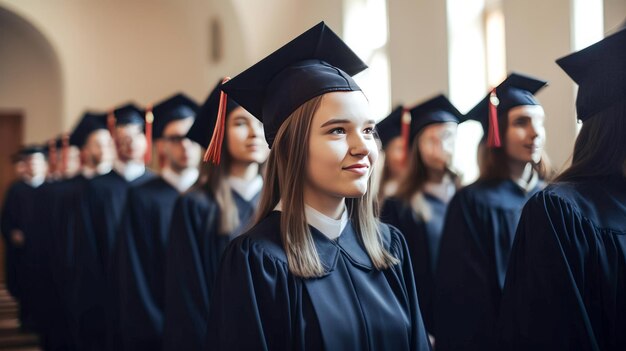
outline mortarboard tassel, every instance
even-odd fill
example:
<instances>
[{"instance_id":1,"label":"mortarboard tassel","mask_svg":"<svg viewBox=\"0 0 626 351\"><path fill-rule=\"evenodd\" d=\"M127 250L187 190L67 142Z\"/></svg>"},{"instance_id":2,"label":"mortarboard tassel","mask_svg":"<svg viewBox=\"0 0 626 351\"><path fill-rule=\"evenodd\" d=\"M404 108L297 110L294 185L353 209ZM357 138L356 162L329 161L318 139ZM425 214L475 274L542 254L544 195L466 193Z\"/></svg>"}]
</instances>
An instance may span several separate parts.
<instances>
[{"instance_id":1,"label":"mortarboard tassel","mask_svg":"<svg viewBox=\"0 0 626 351\"><path fill-rule=\"evenodd\" d=\"M48 148L49 154L48 158L49 162L49 172L54 175L57 171L57 155L56 140L52 139L48 141Z\"/></svg>"},{"instance_id":2,"label":"mortarboard tassel","mask_svg":"<svg viewBox=\"0 0 626 351\"><path fill-rule=\"evenodd\" d=\"M62 140L61 159L61 172L66 172L67 170L68 165L69 147L69 134L65 132L62 136Z\"/></svg>"},{"instance_id":3,"label":"mortarboard tassel","mask_svg":"<svg viewBox=\"0 0 626 351\"><path fill-rule=\"evenodd\" d=\"M152 155L152 127L154 120L154 116L152 110L152 105L148 105L146 110L145 119L145 133L147 144L146 152L144 159L146 164L150 163Z\"/></svg>"},{"instance_id":4,"label":"mortarboard tassel","mask_svg":"<svg viewBox=\"0 0 626 351\"><path fill-rule=\"evenodd\" d=\"M497 108L499 104L499 100L496 94L496 90L497 89L493 88L490 94L489 101L489 116L488 143L488 147L493 148L497 148L501 147L501 141L500 137L498 121Z\"/></svg>"},{"instance_id":5,"label":"mortarboard tassel","mask_svg":"<svg viewBox=\"0 0 626 351\"><path fill-rule=\"evenodd\" d=\"M203 158L204 162L211 162L219 166L220 160L226 122L227 98L227 94L221 90L220 95L218 114L215 126L210 143ZM230 80L230 77L225 77L222 82L223 84Z\"/></svg>"},{"instance_id":6,"label":"mortarboard tassel","mask_svg":"<svg viewBox=\"0 0 626 351\"><path fill-rule=\"evenodd\" d=\"M107 117L107 128L112 136L114 135L114 131L116 122L116 118L113 109L111 109L108 114Z\"/></svg>"},{"instance_id":7,"label":"mortarboard tassel","mask_svg":"<svg viewBox=\"0 0 626 351\"><path fill-rule=\"evenodd\" d=\"M410 134L410 129L411 117L408 108L403 108L401 122L401 134L403 142L403 162L405 166L408 161L409 150L410 146L409 144Z\"/></svg>"}]
</instances>

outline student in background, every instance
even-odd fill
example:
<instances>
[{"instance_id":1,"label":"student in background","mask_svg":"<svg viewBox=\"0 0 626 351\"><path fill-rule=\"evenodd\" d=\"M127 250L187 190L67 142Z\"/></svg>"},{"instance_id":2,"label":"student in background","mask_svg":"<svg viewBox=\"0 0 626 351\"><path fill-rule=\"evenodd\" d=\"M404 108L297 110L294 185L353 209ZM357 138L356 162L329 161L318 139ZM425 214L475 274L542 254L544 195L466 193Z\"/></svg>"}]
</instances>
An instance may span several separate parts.
<instances>
[{"instance_id":1,"label":"student in background","mask_svg":"<svg viewBox=\"0 0 626 351\"><path fill-rule=\"evenodd\" d=\"M451 169L457 126L462 115L445 96L439 95L424 102L410 110L411 116L409 139L411 147L408 159L407 173L400 182L396 195L385 201L380 220L396 227L404 234L410 253L421 310L427 330L432 334L433 326L432 306L435 271L447 205L459 186L458 177Z\"/></svg>"},{"instance_id":2,"label":"student in background","mask_svg":"<svg viewBox=\"0 0 626 351\"><path fill-rule=\"evenodd\" d=\"M397 106L387 117L376 124L376 131L381 143L383 152L382 157L382 162L383 166L381 170L380 181L375 190L379 193L379 200L382 202L386 198L395 194L398 188L399 183L406 170L408 147L407 143L410 118L406 109L402 106Z\"/></svg>"},{"instance_id":3,"label":"student in background","mask_svg":"<svg viewBox=\"0 0 626 351\"><path fill-rule=\"evenodd\" d=\"M193 124L199 108L194 101L182 93L178 93L156 104L152 109L154 119L153 126L153 137L156 143L157 155L161 169L160 176L130 189L119 233L116 273L118 277L114 290L120 299L116 307L119 312L119 330L123 350L161 350L162 346L165 291L165 267L168 238L174 205L180 194L185 192L197 181L199 173L198 168L201 157L200 146L185 136Z\"/></svg>"},{"instance_id":4,"label":"student in background","mask_svg":"<svg viewBox=\"0 0 626 351\"><path fill-rule=\"evenodd\" d=\"M263 182L261 166L266 160L268 152L267 145L262 137L263 127L259 121L232 100L227 100L224 125L225 145L221 151L221 168L209 163L203 163L201 177L196 185L180 197L174 206L166 255L163 346L165 350L206 350L204 342L211 294L216 273L222 253L227 244L248 225L255 212ZM213 136L220 103L220 81L207 98L186 137L206 148Z\"/></svg>"},{"instance_id":5,"label":"student in background","mask_svg":"<svg viewBox=\"0 0 626 351\"><path fill-rule=\"evenodd\" d=\"M526 201L543 187L547 173L542 160L542 151L545 143L544 110L533 95L547 84L543 81L513 73L467 114L466 118L481 121L485 133L480 180L458 191L448 206L435 278L434 309L434 332L438 350L495 350L495 327L508 260L521 210Z\"/></svg>"}]
</instances>

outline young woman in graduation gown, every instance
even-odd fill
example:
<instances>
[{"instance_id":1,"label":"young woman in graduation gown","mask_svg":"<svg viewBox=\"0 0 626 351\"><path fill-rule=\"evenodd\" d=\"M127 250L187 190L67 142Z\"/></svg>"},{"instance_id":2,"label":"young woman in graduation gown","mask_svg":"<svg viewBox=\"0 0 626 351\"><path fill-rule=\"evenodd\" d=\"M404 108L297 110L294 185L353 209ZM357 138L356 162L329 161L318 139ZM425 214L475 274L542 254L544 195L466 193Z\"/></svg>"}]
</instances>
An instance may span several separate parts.
<instances>
[{"instance_id":1,"label":"young woman in graduation gown","mask_svg":"<svg viewBox=\"0 0 626 351\"><path fill-rule=\"evenodd\" d=\"M441 236L447 205L457 189L458 177L450 168L456 135L457 126L462 115L449 101L445 96L439 95L411 109L411 117L409 140L411 147L408 159L408 168L407 173L400 183L397 194L385 201L381 215L382 221L396 227L403 233L409 248L421 310L427 330L432 333L432 296L434 284L435 265L437 261Z\"/></svg>"},{"instance_id":2,"label":"young woman in graduation gown","mask_svg":"<svg viewBox=\"0 0 626 351\"><path fill-rule=\"evenodd\" d=\"M232 242L224 253L213 292L208 331L207 349L216 350L429 350L429 344L419 310L409 255L404 239L397 229L380 223L375 219L374 193L368 191L371 181L370 175L378 157L378 147L374 135L375 122L370 113L366 97L350 76L366 68L363 62L322 22L222 86L223 91L264 121L265 135L271 149L267 165L267 183L262 195L257 222L249 231Z\"/></svg>"},{"instance_id":3,"label":"young woman in graduation gown","mask_svg":"<svg viewBox=\"0 0 626 351\"><path fill-rule=\"evenodd\" d=\"M574 147L572 165L557 178L555 182L529 200L522 213L512 252L501 304L499 327L500 350L600 350L609 351L626 350L626 28L589 47L556 61L578 85L577 110L578 117L583 123Z\"/></svg>"},{"instance_id":4,"label":"young woman in graduation gown","mask_svg":"<svg viewBox=\"0 0 626 351\"><path fill-rule=\"evenodd\" d=\"M221 168L205 162L200 181L189 191L181 196L174 206L166 257L163 344L165 350L203 350L211 291L222 252L232 238L240 234L249 222L255 212L263 182L260 171L269 151L263 136L263 125L247 111L232 101L227 101L225 119L225 146L221 151ZM204 147L209 145L218 114L221 80L206 100L187 136Z\"/></svg>"},{"instance_id":5,"label":"young woman in graduation gown","mask_svg":"<svg viewBox=\"0 0 626 351\"><path fill-rule=\"evenodd\" d=\"M485 132L485 138L479 159L481 171L479 180L459 191L449 203L443 232L435 278L434 319L434 333L438 350L494 350L495 326L509 256L516 228L523 205L535 193L542 188L542 180L545 174L545 159L542 155L542 148L545 142L544 111L532 94L545 86L546 82L517 74L512 74L467 114L467 118L481 121Z\"/></svg>"}]
</instances>

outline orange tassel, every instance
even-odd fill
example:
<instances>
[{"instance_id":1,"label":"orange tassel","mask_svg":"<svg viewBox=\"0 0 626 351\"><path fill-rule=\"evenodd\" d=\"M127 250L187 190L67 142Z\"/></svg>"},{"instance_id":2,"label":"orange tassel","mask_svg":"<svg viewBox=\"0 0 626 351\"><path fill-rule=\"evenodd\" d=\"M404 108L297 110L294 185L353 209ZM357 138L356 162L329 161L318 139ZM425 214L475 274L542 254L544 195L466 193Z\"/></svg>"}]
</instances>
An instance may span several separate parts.
<instances>
[{"instance_id":1,"label":"orange tassel","mask_svg":"<svg viewBox=\"0 0 626 351\"><path fill-rule=\"evenodd\" d=\"M204 162L211 162L219 166L220 161L226 121L227 99L227 94L221 91L217 118L212 137L208 147L203 158ZM222 84L225 84L231 77L227 77L223 79Z\"/></svg>"},{"instance_id":2,"label":"orange tassel","mask_svg":"<svg viewBox=\"0 0 626 351\"><path fill-rule=\"evenodd\" d=\"M61 171L66 173L68 165L69 149L69 135L68 133L64 133L62 137L62 141L61 162Z\"/></svg>"},{"instance_id":3,"label":"orange tassel","mask_svg":"<svg viewBox=\"0 0 626 351\"><path fill-rule=\"evenodd\" d=\"M147 143L147 147L144 159L146 164L150 163L152 155L152 128L154 120L154 116L152 110L152 105L148 105L145 116L145 134Z\"/></svg>"},{"instance_id":4,"label":"orange tassel","mask_svg":"<svg viewBox=\"0 0 626 351\"><path fill-rule=\"evenodd\" d=\"M114 114L114 110L112 109L111 109L108 114L107 119L107 127L112 137L114 135L114 131L116 122L116 118Z\"/></svg>"},{"instance_id":5,"label":"orange tassel","mask_svg":"<svg viewBox=\"0 0 626 351\"><path fill-rule=\"evenodd\" d=\"M489 103L489 118L488 141L488 147L493 148L497 148L501 147L501 140L499 130L498 117L497 112L497 108L499 104L499 100L497 97L495 88L490 92Z\"/></svg>"},{"instance_id":6,"label":"orange tassel","mask_svg":"<svg viewBox=\"0 0 626 351\"><path fill-rule=\"evenodd\" d=\"M409 144L410 140L410 131L411 117L408 108L403 108L401 122L401 134L403 142L403 162L405 166L408 161L409 150L410 146Z\"/></svg>"}]
</instances>

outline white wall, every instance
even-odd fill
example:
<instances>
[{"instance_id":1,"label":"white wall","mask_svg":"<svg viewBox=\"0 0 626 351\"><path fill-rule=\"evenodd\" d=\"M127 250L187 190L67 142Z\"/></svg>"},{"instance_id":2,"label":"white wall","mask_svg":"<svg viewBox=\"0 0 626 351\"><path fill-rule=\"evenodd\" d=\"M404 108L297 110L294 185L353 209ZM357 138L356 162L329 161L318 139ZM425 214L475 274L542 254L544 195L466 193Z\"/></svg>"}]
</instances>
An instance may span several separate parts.
<instances>
[{"instance_id":1,"label":"white wall","mask_svg":"<svg viewBox=\"0 0 626 351\"><path fill-rule=\"evenodd\" d=\"M10 12L0 8L0 109L6 110L19 111L24 115L22 140L26 143L42 142L53 135L50 131L58 131L61 123L62 103L62 80L60 68L54 51L47 41L37 29L27 22Z\"/></svg>"},{"instance_id":2,"label":"white wall","mask_svg":"<svg viewBox=\"0 0 626 351\"><path fill-rule=\"evenodd\" d=\"M546 121L547 141L546 150L556 168L561 168L571 154L576 134L575 100L574 85L565 73L558 67L554 61L572 51L571 22L571 0L527 0L523 1L513 0L505 0L503 4L506 30L506 47L507 67L509 71L517 71L542 78L549 81L549 85L536 95L546 110Z\"/></svg>"},{"instance_id":3,"label":"white wall","mask_svg":"<svg viewBox=\"0 0 626 351\"><path fill-rule=\"evenodd\" d=\"M35 25L50 41L59 58L64 84L62 124L49 133L55 133L71 127L85 108L106 109L129 100L134 100L141 104L147 104L180 90L185 91L200 101L204 99L218 77L243 67L244 55L241 33L234 11L221 2L218 11L211 1L189 0L182 2L173 0L153 1L66 1L0 0L0 6L9 8ZM209 61L209 20L214 16L221 17L225 36L224 59L219 65Z\"/></svg>"}]
</instances>

